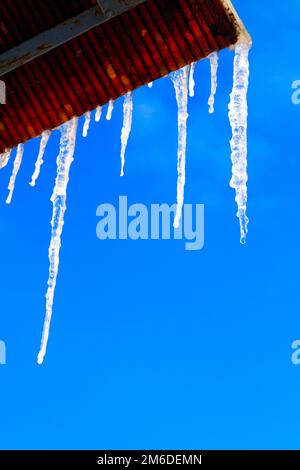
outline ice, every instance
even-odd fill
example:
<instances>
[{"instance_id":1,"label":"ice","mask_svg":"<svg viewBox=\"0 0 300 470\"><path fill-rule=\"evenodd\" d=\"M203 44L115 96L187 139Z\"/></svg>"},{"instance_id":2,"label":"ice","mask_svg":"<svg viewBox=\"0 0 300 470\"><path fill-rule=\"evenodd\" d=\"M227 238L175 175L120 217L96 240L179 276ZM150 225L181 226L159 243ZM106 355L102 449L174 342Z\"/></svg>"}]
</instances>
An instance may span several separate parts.
<instances>
[{"instance_id":1,"label":"ice","mask_svg":"<svg viewBox=\"0 0 300 470\"><path fill-rule=\"evenodd\" d=\"M96 109L95 114L95 121L98 122L100 121L102 113L102 106L98 106Z\"/></svg>"},{"instance_id":2,"label":"ice","mask_svg":"<svg viewBox=\"0 0 300 470\"><path fill-rule=\"evenodd\" d=\"M194 61L190 66L189 83L189 95L190 97L194 97L195 84L194 77L195 66L196 64Z\"/></svg>"},{"instance_id":3,"label":"ice","mask_svg":"<svg viewBox=\"0 0 300 470\"><path fill-rule=\"evenodd\" d=\"M170 74L175 90L178 109L178 153L177 170L178 174L177 185L177 204L174 222L174 228L179 228L180 222L184 200L185 172L186 152L186 144L187 122L188 114L187 110L188 100L188 83L190 66L187 66L179 70Z\"/></svg>"},{"instance_id":4,"label":"ice","mask_svg":"<svg viewBox=\"0 0 300 470\"><path fill-rule=\"evenodd\" d=\"M82 135L83 137L87 137L90 124L91 118L91 112L89 111L87 111L84 116L85 116L85 118L83 128Z\"/></svg>"},{"instance_id":5,"label":"ice","mask_svg":"<svg viewBox=\"0 0 300 470\"><path fill-rule=\"evenodd\" d=\"M16 178L20 168L22 161L23 154L24 150L24 144L22 143L17 146L17 151L15 159L13 168L13 172L10 179L8 187L9 191L9 194L6 201L7 204L10 204L12 199L13 193L14 191Z\"/></svg>"},{"instance_id":6,"label":"ice","mask_svg":"<svg viewBox=\"0 0 300 470\"><path fill-rule=\"evenodd\" d=\"M230 143L231 147L232 171L232 177L229 185L236 190L236 201L238 208L237 216L240 222L241 243L246 243L246 239L248 228L247 228L249 220L246 214L247 204L247 182L248 178L247 173L247 120L248 114L247 95L249 80L249 64L248 55L251 44L246 37L235 46L233 88L230 96L229 113L229 118L232 131L232 139Z\"/></svg>"},{"instance_id":7,"label":"ice","mask_svg":"<svg viewBox=\"0 0 300 470\"><path fill-rule=\"evenodd\" d=\"M43 159L46 147L51 134L51 131L47 130L42 133L40 143L39 151L37 159L35 165L35 170L32 176L32 180L29 184L33 187L34 187L39 176L41 167L43 163Z\"/></svg>"},{"instance_id":8,"label":"ice","mask_svg":"<svg viewBox=\"0 0 300 470\"><path fill-rule=\"evenodd\" d=\"M217 89L217 82L218 62L218 54L217 52L213 52L209 57L210 61L211 73L211 93L208 101L209 107L209 113L212 114L214 113L214 109L215 97Z\"/></svg>"},{"instance_id":9,"label":"ice","mask_svg":"<svg viewBox=\"0 0 300 470\"><path fill-rule=\"evenodd\" d=\"M114 100L110 100L108 105L106 117L106 120L111 120L112 114L114 107Z\"/></svg>"},{"instance_id":10,"label":"ice","mask_svg":"<svg viewBox=\"0 0 300 470\"><path fill-rule=\"evenodd\" d=\"M3 154L0 154L0 169L1 169L7 166L8 163L11 155L12 150L7 148Z\"/></svg>"},{"instance_id":11,"label":"ice","mask_svg":"<svg viewBox=\"0 0 300 470\"><path fill-rule=\"evenodd\" d=\"M40 350L38 357L38 364L42 364L45 356L49 334L50 325L52 314L54 296L59 265L59 258L61 243L61 236L64 223L64 216L66 209L66 199L70 168L73 161L73 157L75 148L76 135L78 119L74 118L61 126L61 131L60 150L57 159L57 175L51 201L53 204L53 212L51 224L52 228L51 239L49 250L49 260L50 264L49 271L48 288L46 296L46 312Z\"/></svg>"},{"instance_id":12,"label":"ice","mask_svg":"<svg viewBox=\"0 0 300 470\"><path fill-rule=\"evenodd\" d=\"M132 122L133 104L133 92L129 92L124 96L123 111L123 125L121 133L121 152L120 156L121 160L121 169L120 176L124 176L125 156L126 149L128 141L129 136L131 131Z\"/></svg>"},{"instance_id":13,"label":"ice","mask_svg":"<svg viewBox=\"0 0 300 470\"><path fill-rule=\"evenodd\" d=\"M232 131L231 147L232 173L230 185L236 192L235 200L238 207L237 215L240 223L241 243L245 243L248 230L247 203L247 121L248 114L247 103L247 95L249 79L249 67L248 56L251 45L249 40L243 37L235 47L234 68L234 81L229 104L229 118ZM49 249L49 276L47 285L45 317L40 349L37 360L39 365L43 363L46 352L53 309L54 298L58 274L62 232L66 207L67 189L71 165L73 161L78 123L78 118L74 118L60 127L61 134L59 154L57 158L57 175L51 201L53 205L51 239ZM186 177L186 155L188 104L188 97L194 96L195 88L194 72L196 63L192 64L170 74L176 94L177 110L178 141L177 160L177 201L174 227L179 229L184 203L184 193ZM123 113L123 124L121 134L121 168L120 175L124 176L125 154L132 126L133 104L133 92L129 92L124 96ZM215 51L210 55L211 79L211 92L208 103L210 113L214 112L214 104L217 87L218 55ZM24 144L18 144L17 151L9 184L9 193L6 203L11 203L16 180L22 161L24 149ZM44 155L51 131L44 131L41 137L39 152L30 184L34 186L39 176ZM88 111L85 116L82 134L87 137L92 112ZM6 167L12 150L6 150L0 157L0 168ZM111 119L115 101L110 99L107 110L106 119ZM102 106L97 106L95 113L95 122L100 121L102 113ZM147 85L152 88L152 82Z\"/></svg>"}]
</instances>

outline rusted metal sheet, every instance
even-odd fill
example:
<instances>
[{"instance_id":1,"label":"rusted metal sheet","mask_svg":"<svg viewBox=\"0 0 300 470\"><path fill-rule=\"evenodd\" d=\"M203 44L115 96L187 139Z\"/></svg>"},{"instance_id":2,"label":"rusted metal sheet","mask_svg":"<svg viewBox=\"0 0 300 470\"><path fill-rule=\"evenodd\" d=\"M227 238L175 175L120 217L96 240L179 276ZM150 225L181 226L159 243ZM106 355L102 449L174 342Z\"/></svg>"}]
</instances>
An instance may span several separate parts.
<instances>
[{"instance_id":1,"label":"rusted metal sheet","mask_svg":"<svg viewBox=\"0 0 300 470\"><path fill-rule=\"evenodd\" d=\"M55 128L75 115L80 115L147 83L155 80L187 64L205 57L211 53L236 43L242 27L228 1L223 0L146 0L144 3L92 29L47 53L2 76L7 90L6 105L0 105L0 152L41 134L43 130ZM63 2L56 0L1 0L0 5L0 53L18 45L36 35L96 5L97 0L70 0ZM31 11L28 5L34 5Z\"/></svg>"},{"instance_id":2,"label":"rusted metal sheet","mask_svg":"<svg viewBox=\"0 0 300 470\"><path fill-rule=\"evenodd\" d=\"M63 22L30 38L19 45L0 54L0 76L1 76L48 52L108 20L136 6L146 0L97 0L98 4Z\"/></svg>"}]
</instances>

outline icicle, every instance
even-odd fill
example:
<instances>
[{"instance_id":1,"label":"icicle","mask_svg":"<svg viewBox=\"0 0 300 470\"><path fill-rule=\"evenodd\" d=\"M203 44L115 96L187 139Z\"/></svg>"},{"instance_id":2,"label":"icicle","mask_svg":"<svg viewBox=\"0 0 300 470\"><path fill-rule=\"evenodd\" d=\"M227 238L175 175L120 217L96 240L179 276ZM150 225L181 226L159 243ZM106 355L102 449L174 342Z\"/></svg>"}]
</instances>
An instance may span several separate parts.
<instances>
[{"instance_id":1,"label":"icicle","mask_svg":"<svg viewBox=\"0 0 300 470\"><path fill-rule=\"evenodd\" d=\"M218 62L218 54L219 53L215 52L209 55L211 70L211 93L208 101L209 107L209 113L212 114L214 113L214 107L215 97L217 89L217 82Z\"/></svg>"},{"instance_id":2,"label":"icicle","mask_svg":"<svg viewBox=\"0 0 300 470\"><path fill-rule=\"evenodd\" d=\"M185 173L186 149L186 127L188 115L187 109L188 101L188 79L190 66L187 66L169 75L173 82L175 90L178 109L178 158L177 169L178 173L177 188L177 202L176 213L174 223L174 229L179 227L184 199Z\"/></svg>"},{"instance_id":3,"label":"icicle","mask_svg":"<svg viewBox=\"0 0 300 470\"><path fill-rule=\"evenodd\" d=\"M0 154L0 169L4 168L8 164L11 154L12 150L10 149L9 151L7 148L3 154Z\"/></svg>"},{"instance_id":4,"label":"icicle","mask_svg":"<svg viewBox=\"0 0 300 470\"><path fill-rule=\"evenodd\" d=\"M91 112L89 111L88 110L85 114L85 119L82 134L83 137L87 137L88 132L90 124L91 116Z\"/></svg>"},{"instance_id":5,"label":"icicle","mask_svg":"<svg viewBox=\"0 0 300 470\"><path fill-rule=\"evenodd\" d=\"M153 82L149 82L148 85L149 88L152 88L153 86Z\"/></svg>"},{"instance_id":6,"label":"icicle","mask_svg":"<svg viewBox=\"0 0 300 470\"><path fill-rule=\"evenodd\" d=\"M133 104L133 92L129 92L124 96L123 113L123 125L121 135L121 169L120 176L124 176L125 156L126 149L128 141L129 136L131 131L132 122Z\"/></svg>"},{"instance_id":7,"label":"icicle","mask_svg":"<svg viewBox=\"0 0 300 470\"><path fill-rule=\"evenodd\" d=\"M249 220L246 214L247 202L247 182L248 178L247 173L247 119L248 115L247 96L249 77L249 63L248 56L251 45L251 43L245 38L235 46L233 88L230 96L229 113L229 118L232 131L232 139L230 143L231 147L232 171L232 177L229 185L236 190L236 202L238 206L237 216L240 222L241 239L241 243L246 243L246 239L248 228L247 228Z\"/></svg>"},{"instance_id":8,"label":"icicle","mask_svg":"<svg viewBox=\"0 0 300 470\"><path fill-rule=\"evenodd\" d=\"M108 106L106 117L106 120L111 120L112 114L114 107L114 100L110 100Z\"/></svg>"},{"instance_id":9,"label":"icicle","mask_svg":"<svg viewBox=\"0 0 300 470\"><path fill-rule=\"evenodd\" d=\"M95 116L95 121L98 122L100 121L102 113L102 106L98 106L96 109Z\"/></svg>"},{"instance_id":10,"label":"icicle","mask_svg":"<svg viewBox=\"0 0 300 470\"><path fill-rule=\"evenodd\" d=\"M40 350L38 357L38 364L42 364L46 351L52 313L54 295L59 265L59 256L61 244L61 236L64 223L64 216L66 209L66 199L67 187L69 179L69 173L73 158L74 153L78 120L77 117L62 125L61 130L60 151L57 160L57 175L54 190L51 199L53 206L53 212L51 224L52 228L51 240L49 250L49 260L50 264L49 271L48 288L46 296L46 312Z\"/></svg>"},{"instance_id":11,"label":"icicle","mask_svg":"<svg viewBox=\"0 0 300 470\"><path fill-rule=\"evenodd\" d=\"M16 178L20 168L22 161L23 154L24 150L24 144L22 143L17 146L17 153L15 159L13 168L13 172L10 179L8 187L9 191L9 194L6 201L7 204L10 204L12 199L13 193L14 191Z\"/></svg>"},{"instance_id":12,"label":"icicle","mask_svg":"<svg viewBox=\"0 0 300 470\"><path fill-rule=\"evenodd\" d=\"M39 176L41 167L44 162L43 161L44 153L49 139L51 134L51 131L47 130L43 132L41 137L39 151L37 159L35 165L35 170L32 176L32 180L29 184L33 187L34 187Z\"/></svg>"},{"instance_id":13,"label":"icicle","mask_svg":"<svg viewBox=\"0 0 300 470\"><path fill-rule=\"evenodd\" d=\"M194 97L195 84L194 77L194 72L196 63L194 61L190 66L189 83L189 95L190 97Z\"/></svg>"}]
</instances>

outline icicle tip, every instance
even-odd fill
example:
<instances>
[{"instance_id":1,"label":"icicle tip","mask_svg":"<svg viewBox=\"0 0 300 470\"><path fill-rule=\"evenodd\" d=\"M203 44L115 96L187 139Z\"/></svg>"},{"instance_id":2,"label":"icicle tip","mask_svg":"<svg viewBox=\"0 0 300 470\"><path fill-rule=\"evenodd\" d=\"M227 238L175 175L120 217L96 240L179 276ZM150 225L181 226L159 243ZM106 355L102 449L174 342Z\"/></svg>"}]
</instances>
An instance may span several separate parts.
<instances>
[{"instance_id":1,"label":"icicle tip","mask_svg":"<svg viewBox=\"0 0 300 470\"><path fill-rule=\"evenodd\" d=\"M44 353L43 355L41 351L38 355L37 359L37 363L38 365L42 365L44 360Z\"/></svg>"},{"instance_id":2,"label":"icicle tip","mask_svg":"<svg viewBox=\"0 0 300 470\"><path fill-rule=\"evenodd\" d=\"M6 200L6 204L9 205L11 203L12 197L12 193L10 193L7 198Z\"/></svg>"},{"instance_id":3,"label":"icicle tip","mask_svg":"<svg viewBox=\"0 0 300 470\"><path fill-rule=\"evenodd\" d=\"M101 118L102 110L102 106L98 106L96 109L95 114L95 122L99 122Z\"/></svg>"},{"instance_id":4,"label":"icicle tip","mask_svg":"<svg viewBox=\"0 0 300 470\"><path fill-rule=\"evenodd\" d=\"M173 225L174 229L178 229L180 225L180 219L179 217L175 217L175 219Z\"/></svg>"},{"instance_id":5,"label":"icicle tip","mask_svg":"<svg viewBox=\"0 0 300 470\"><path fill-rule=\"evenodd\" d=\"M111 120L114 107L114 100L110 100L108 105L106 117L106 120L110 121Z\"/></svg>"}]
</instances>

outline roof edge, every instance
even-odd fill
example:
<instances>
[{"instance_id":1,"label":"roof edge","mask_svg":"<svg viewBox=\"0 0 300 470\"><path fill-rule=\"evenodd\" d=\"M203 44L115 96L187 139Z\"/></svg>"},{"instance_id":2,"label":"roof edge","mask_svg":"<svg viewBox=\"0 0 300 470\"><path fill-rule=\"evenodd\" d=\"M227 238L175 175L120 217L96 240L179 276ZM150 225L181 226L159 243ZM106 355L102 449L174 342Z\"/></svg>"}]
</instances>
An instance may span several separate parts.
<instances>
[{"instance_id":1,"label":"roof edge","mask_svg":"<svg viewBox=\"0 0 300 470\"><path fill-rule=\"evenodd\" d=\"M234 48L237 43L241 42L245 42L251 46L252 44L252 39L243 22L239 16L234 6L233 5L231 0L220 0L220 1L224 8L230 20L235 24L238 34L238 38L236 44L230 47Z\"/></svg>"}]
</instances>

